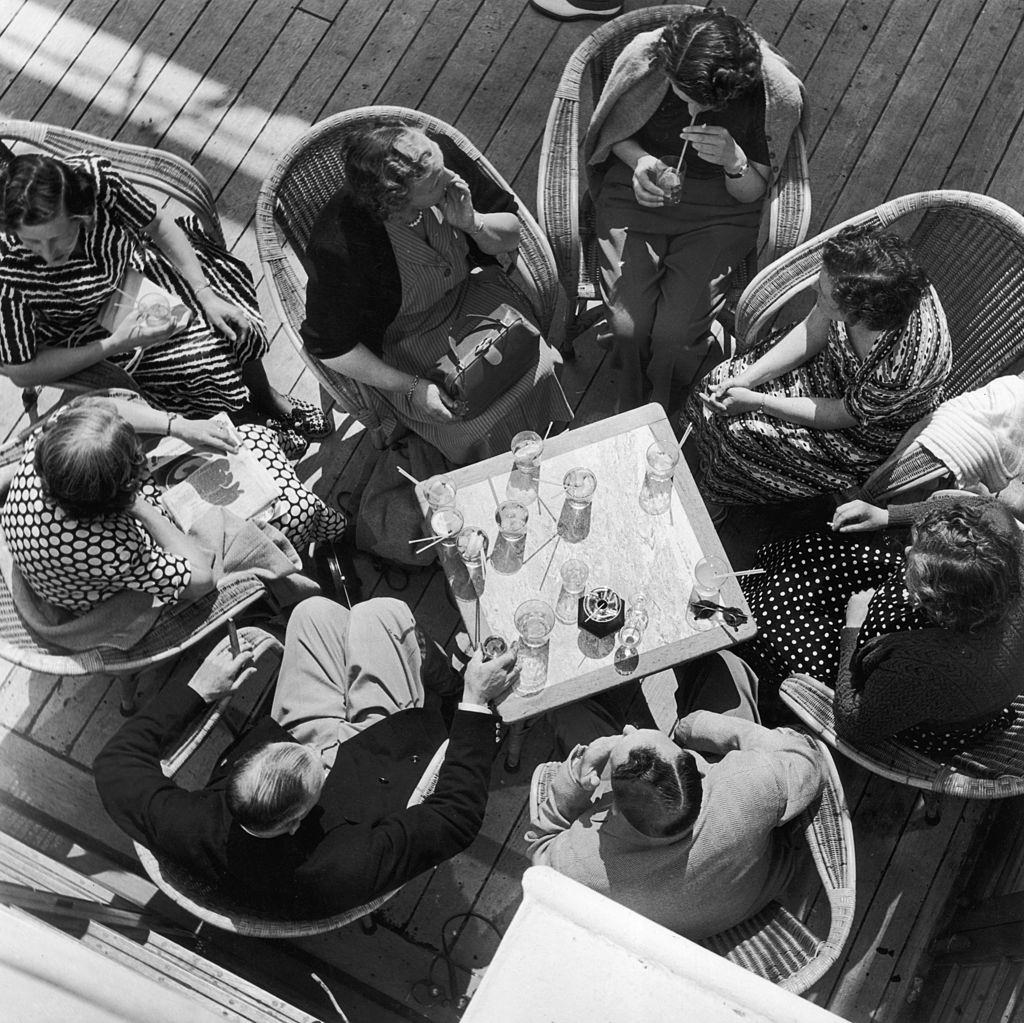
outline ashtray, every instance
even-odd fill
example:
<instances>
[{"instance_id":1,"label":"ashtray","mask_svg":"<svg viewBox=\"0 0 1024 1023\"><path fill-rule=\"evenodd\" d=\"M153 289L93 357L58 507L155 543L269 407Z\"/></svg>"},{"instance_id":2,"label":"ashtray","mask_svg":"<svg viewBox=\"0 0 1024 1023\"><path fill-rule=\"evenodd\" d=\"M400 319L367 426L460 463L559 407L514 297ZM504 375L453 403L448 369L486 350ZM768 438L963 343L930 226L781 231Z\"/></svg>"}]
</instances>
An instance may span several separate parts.
<instances>
[{"instance_id":1,"label":"ashtray","mask_svg":"<svg viewBox=\"0 0 1024 1023\"><path fill-rule=\"evenodd\" d=\"M625 602L616 592L608 587L598 587L588 591L578 601L578 626L598 638L602 638L618 631L624 623L625 615Z\"/></svg>"}]
</instances>

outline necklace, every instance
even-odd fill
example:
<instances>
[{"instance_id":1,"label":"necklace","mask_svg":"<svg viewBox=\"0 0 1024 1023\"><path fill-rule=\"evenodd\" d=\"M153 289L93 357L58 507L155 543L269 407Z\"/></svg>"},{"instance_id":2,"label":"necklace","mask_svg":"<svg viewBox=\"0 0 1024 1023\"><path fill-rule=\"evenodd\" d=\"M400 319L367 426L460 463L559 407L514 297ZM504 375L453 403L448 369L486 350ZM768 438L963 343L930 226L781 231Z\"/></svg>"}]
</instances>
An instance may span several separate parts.
<instances>
[{"instance_id":1,"label":"necklace","mask_svg":"<svg viewBox=\"0 0 1024 1023\"><path fill-rule=\"evenodd\" d=\"M424 211L421 209L413 220L407 223L408 228L414 228L418 226L422 222Z\"/></svg>"}]
</instances>

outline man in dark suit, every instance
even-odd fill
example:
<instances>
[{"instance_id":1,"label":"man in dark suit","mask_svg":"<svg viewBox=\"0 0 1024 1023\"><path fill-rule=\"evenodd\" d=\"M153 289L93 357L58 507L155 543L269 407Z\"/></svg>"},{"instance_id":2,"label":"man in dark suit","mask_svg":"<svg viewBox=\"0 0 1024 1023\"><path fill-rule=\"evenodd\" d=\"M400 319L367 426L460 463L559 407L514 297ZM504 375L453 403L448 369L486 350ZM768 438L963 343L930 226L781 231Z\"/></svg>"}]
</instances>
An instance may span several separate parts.
<instances>
[{"instance_id":1,"label":"man in dark suit","mask_svg":"<svg viewBox=\"0 0 1024 1023\"><path fill-rule=\"evenodd\" d=\"M300 603L291 616L271 715L259 721L219 762L206 788L189 793L161 774L160 756L205 706L237 685L251 665L251 654L212 656L185 688L166 687L112 738L95 762L95 778L103 803L116 823L133 838L261 911L300 919L338 914L395 888L467 847L481 827L500 729L490 705L507 694L518 676L514 653L485 663L478 651L465 669L461 700L451 716L449 743L434 793L414 807L405 804L446 735L439 691L451 688L452 676L437 647L425 641L405 603L390 599L372 599L349 610L321 597Z\"/></svg>"}]
</instances>

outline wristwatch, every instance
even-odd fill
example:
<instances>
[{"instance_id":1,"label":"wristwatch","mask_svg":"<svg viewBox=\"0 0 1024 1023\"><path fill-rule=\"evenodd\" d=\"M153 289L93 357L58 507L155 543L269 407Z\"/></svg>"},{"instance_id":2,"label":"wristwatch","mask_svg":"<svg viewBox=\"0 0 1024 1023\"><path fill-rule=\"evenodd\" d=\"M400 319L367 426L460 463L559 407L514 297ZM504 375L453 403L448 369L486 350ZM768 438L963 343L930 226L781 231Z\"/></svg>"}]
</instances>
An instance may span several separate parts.
<instances>
[{"instance_id":1,"label":"wristwatch","mask_svg":"<svg viewBox=\"0 0 1024 1023\"><path fill-rule=\"evenodd\" d=\"M745 159L739 172L731 173L723 167L724 172L726 177L730 179L738 179L743 177L747 172L749 168L749 162Z\"/></svg>"}]
</instances>

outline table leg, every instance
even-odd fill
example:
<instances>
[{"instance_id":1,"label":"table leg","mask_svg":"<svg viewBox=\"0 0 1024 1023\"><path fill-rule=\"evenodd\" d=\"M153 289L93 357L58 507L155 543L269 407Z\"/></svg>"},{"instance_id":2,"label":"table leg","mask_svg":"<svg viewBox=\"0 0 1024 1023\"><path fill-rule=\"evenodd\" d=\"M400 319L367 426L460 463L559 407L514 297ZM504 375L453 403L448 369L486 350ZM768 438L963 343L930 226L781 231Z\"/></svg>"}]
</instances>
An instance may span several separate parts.
<instances>
[{"instance_id":1,"label":"table leg","mask_svg":"<svg viewBox=\"0 0 1024 1023\"><path fill-rule=\"evenodd\" d=\"M504 767L507 772L513 773L519 771L522 751L527 731L533 723L533 719L524 719L511 725L506 741L506 755Z\"/></svg>"}]
</instances>

